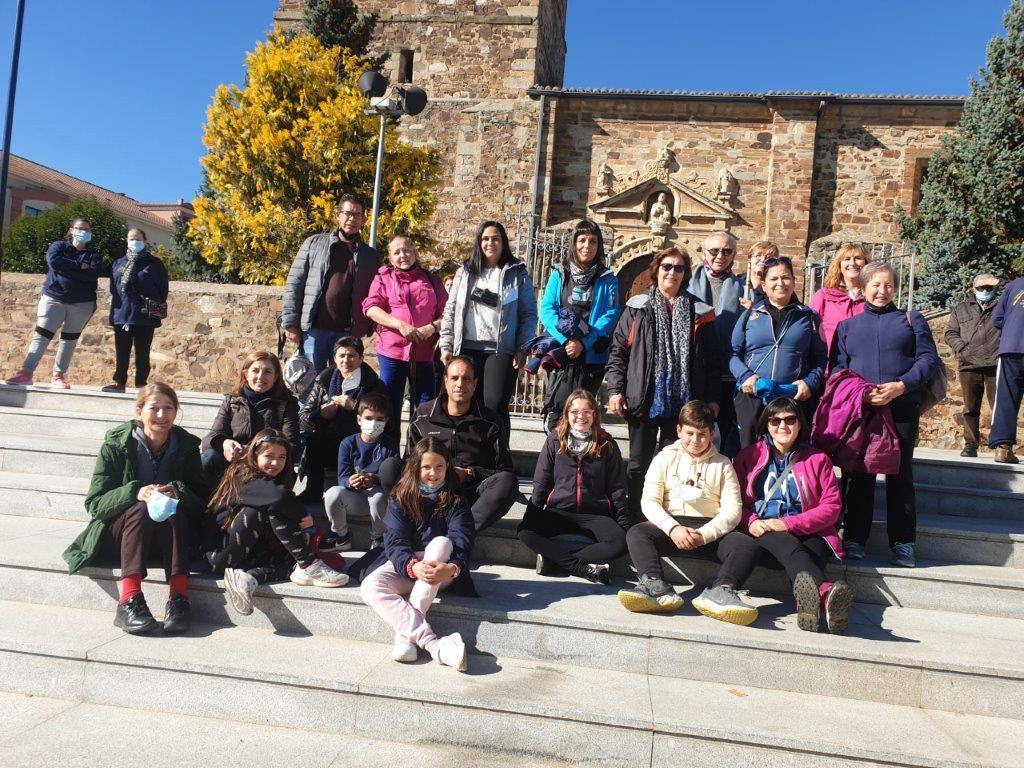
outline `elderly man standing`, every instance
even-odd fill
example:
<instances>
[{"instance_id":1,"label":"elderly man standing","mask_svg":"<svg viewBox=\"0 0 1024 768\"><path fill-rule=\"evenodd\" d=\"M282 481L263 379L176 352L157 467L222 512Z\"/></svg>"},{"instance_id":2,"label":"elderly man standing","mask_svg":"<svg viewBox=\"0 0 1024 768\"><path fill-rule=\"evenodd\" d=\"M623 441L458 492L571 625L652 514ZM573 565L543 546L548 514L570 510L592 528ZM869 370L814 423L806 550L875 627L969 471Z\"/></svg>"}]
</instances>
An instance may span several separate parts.
<instances>
[{"instance_id":1,"label":"elderly man standing","mask_svg":"<svg viewBox=\"0 0 1024 768\"><path fill-rule=\"evenodd\" d=\"M345 194L340 198L337 210L338 228L331 232L315 234L306 239L300 248L286 281L283 303L282 326L289 340L301 344L306 357L311 361L318 373L325 368L335 342L343 336L363 337L368 334L369 324L362 310L362 302L367 297L372 280L380 264L380 257L376 249L362 242L359 234L364 222L364 204L352 194Z\"/></svg>"},{"instance_id":2,"label":"elderly man standing","mask_svg":"<svg viewBox=\"0 0 1024 768\"><path fill-rule=\"evenodd\" d=\"M980 441L979 420L983 393L992 408L995 396L997 355L1000 342L1000 332L992 323L997 296L998 278L990 274L979 274L973 282L973 295L955 307L949 318L945 341L957 356L959 375L963 397L963 409L964 447L960 456L976 458Z\"/></svg>"},{"instance_id":3,"label":"elderly man standing","mask_svg":"<svg viewBox=\"0 0 1024 768\"><path fill-rule=\"evenodd\" d=\"M743 293L745 279L733 273L732 268L736 257L738 244L736 238L727 232L719 231L708 236L700 247L703 260L694 271L688 288L689 292L715 310L715 329L718 340L717 349L730 350L733 329L742 310L740 303ZM736 383L727 365L723 365L721 395L718 403L712 406L717 411L716 420L721 437L720 453L733 459L739 451L739 437L736 427L736 417L733 399Z\"/></svg>"},{"instance_id":4,"label":"elderly man standing","mask_svg":"<svg viewBox=\"0 0 1024 768\"><path fill-rule=\"evenodd\" d=\"M992 320L994 326L1002 332L998 353L996 393L989 444L995 451L994 460L999 463L1014 464L1020 463L1012 450L1015 442L1018 416L1024 388L1024 277L1018 277L1006 286L995 307Z\"/></svg>"}]
</instances>

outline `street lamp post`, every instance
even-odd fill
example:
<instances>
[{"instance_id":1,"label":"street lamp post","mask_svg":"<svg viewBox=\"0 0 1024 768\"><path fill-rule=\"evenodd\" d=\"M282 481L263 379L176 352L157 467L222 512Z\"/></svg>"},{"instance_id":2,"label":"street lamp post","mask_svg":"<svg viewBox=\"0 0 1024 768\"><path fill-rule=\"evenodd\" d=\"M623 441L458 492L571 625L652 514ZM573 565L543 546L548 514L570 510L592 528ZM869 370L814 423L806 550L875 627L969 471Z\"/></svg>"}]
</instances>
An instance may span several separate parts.
<instances>
[{"instance_id":1,"label":"street lamp post","mask_svg":"<svg viewBox=\"0 0 1024 768\"><path fill-rule=\"evenodd\" d=\"M2 233L2 225L6 214L7 196L7 184L15 99L25 5L25 0L18 0L10 78L9 84L2 156L0 163L0 233ZM2 237L0 237L0 275L2 275L3 267Z\"/></svg>"},{"instance_id":2,"label":"street lamp post","mask_svg":"<svg viewBox=\"0 0 1024 768\"><path fill-rule=\"evenodd\" d=\"M419 87L407 85L397 85L390 88L387 78L376 70L369 70L360 77L358 85L364 97L369 100L370 108L366 110L366 114L379 116L379 129L370 234L370 246L377 248L378 219L381 199L386 126L387 116L416 115L423 111L427 103L427 93Z\"/></svg>"}]
</instances>

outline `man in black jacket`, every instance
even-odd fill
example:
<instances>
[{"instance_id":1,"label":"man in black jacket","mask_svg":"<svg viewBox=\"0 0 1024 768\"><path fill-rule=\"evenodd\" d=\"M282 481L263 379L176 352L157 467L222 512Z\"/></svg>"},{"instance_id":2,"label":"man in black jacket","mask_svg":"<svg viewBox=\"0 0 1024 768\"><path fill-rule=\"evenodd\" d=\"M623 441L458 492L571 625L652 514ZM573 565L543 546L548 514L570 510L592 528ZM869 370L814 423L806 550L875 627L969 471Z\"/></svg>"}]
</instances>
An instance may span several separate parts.
<instances>
[{"instance_id":1,"label":"man in black jacket","mask_svg":"<svg viewBox=\"0 0 1024 768\"><path fill-rule=\"evenodd\" d=\"M973 295L954 309L949 318L945 339L958 358L958 370L963 396L963 409L964 447L960 456L976 458L980 439L979 419L983 392L991 409L995 397L997 352L1000 342L1000 331L991 323L997 296L998 278L990 274L980 274L974 280Z\"/></svg>"},{"instance_id":2,"label":"man in black jacket","mask_svg":"<svg viewBox=\"0 0 1024 768\"><path fill-rule=\"evenodd\" d=\"M477 383L473 361L457 355L447 364L444 380L444 393L435 399L421 405L408 429L405 456L409 456L413 446L425 437L436 437L447 445L452 454L456 469L462 483L462 494L470 506L478 532L505 516L519 495L519 488L508 447L508 439L499 425L498 415L472 400ZM391 458L381 464L379 476L386 495L390 494L400 475L403 460Z\"/></svg>"}]
</instances>

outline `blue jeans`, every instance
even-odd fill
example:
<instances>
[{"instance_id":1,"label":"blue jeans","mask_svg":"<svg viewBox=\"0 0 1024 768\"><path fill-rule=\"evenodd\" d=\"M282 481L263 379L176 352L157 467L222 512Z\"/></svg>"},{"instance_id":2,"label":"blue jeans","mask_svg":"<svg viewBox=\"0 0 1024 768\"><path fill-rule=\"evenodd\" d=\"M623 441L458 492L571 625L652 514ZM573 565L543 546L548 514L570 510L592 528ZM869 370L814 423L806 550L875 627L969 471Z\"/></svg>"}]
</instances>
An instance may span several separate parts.
<instances>
[{"instance_id":1,"label":"blue jeans","mask_svg":"<svg viewBox=\"0 0 1024 768\"><path fill-rule=\"evenodd\" d=\"M386 430L390 434L395 436L399 434L406 383L408 380L415 408L435 397L433 365L431 361L417 362L415 376L413 377L410 362L386 357L378 354L378 361L380 369L380 377L388 392L391 410Z\"/></svg>"},{"instance_id":2,"label":"blue jeans","mask_svg":"<svg viewBox=\"0 0 1024 768\"><path fill-rule=\"evenodd\" d=\"M316 373L322 372L326 367L332 356L334 344L341 338L350 334L313 328L303 333L303 354L313 363Z\"/></svg>"}]
</instances>

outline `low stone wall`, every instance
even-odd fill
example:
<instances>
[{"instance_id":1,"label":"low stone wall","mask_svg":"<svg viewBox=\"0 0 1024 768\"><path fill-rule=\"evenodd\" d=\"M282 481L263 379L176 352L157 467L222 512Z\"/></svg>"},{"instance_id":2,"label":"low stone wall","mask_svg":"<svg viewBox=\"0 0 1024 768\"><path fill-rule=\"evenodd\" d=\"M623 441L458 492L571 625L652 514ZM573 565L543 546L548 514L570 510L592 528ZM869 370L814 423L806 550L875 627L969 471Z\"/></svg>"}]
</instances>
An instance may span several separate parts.
<instances>
[{"instance_id":1,"label":"low stone wall","mask_svg":"<svg viewBox=\"0 0 1024 768\"><path fill-rule=\"evenodd\" d=\"M164 380L182 391L227 392L237 376L240 358L253 349L277 350L276 319L282 309L281 287L223 285L172 281L168 317L156 333L152 349L153 379ZM3 377L12 376L21 363L33 330L43 275L7 273L3 275L0 290L0 363ZM99 385L109 384L114 365L113 332L106 319L110 305L106 281L101 281L97 311L82 335L68 378L72 384ZM963 431L958 422L962 404L955 358L943 339L948 315L930 320L937 345L949 371L950 385L947 400L928 413L921 422L920 445L937 448L961 448ZM57 344L53 341L37 372L37 381L47 382ZM991 416L986 402L982 414L982 431L986 436ZM1024 423L1019 433L1024 435Z\"/></svg>"}]
</instances>

